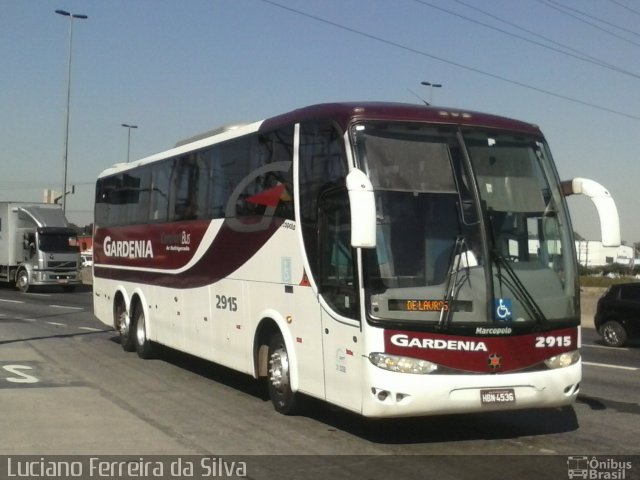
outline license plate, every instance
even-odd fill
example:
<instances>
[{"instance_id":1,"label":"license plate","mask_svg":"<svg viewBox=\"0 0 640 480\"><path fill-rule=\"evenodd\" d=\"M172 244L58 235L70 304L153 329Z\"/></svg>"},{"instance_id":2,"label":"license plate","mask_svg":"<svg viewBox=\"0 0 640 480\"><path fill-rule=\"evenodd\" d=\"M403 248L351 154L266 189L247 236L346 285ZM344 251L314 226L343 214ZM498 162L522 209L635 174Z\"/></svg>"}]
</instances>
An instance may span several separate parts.
<instances>
[{"instance_id":1,"label":"license plate","mask_svg":"<svg viewBox=\"0 0 640 480\"><path fill-rule=\"evenodd\" d=\"M485 390L481 390L480 393L481 405L507 404L511 404L516 402L516 399L514 389L489 389Z\"/></svg>"}]
</instances>

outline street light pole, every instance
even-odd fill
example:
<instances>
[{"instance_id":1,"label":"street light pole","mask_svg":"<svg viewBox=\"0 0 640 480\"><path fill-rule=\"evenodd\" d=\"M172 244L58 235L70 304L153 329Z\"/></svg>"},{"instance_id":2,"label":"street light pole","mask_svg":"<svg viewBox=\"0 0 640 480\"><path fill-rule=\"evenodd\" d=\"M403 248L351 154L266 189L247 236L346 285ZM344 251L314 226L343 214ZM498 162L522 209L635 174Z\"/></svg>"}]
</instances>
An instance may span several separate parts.
<instances>
[{"instance_id":1,"label":"street light pole","mask_svg":"<svg viewBox=\"0 0 640 480\"><path fill-rule=\"evenodd\" d=\"M64 165L63 180L62 205L63 215L66 211L67 176L68 158L69 128L70 112L71 77L72 55L73 22L73 19L87 19L87 15L75 14L62 10L56 10L55 13L64 16L69 17L69 26L68 61L67 84L66 113L64 152Z\"/></svg>"},{"instance_id":2,"label":"street light pole","mask_svg":"<svg viewBox=\"0 0 640 480\"><path fill-rule=\"evenodd\" d=\"M139 127L136 125L123 124L120 125L128 129L127 151L127 163L129 163L130 159L130 145L131 133L131 129L136 129Z\"/></svg>"},{"instance_id":3,"label":"street light pole","mask_svg":"<svg viewBox=\"0 0 640 480\"><path fill-rule=\"evenodd\" d=\"M433 104L433 88L441 88L442 84L435 83L431 83L426 81L424 81L420 83L422 84L422 85L430 87L430 97L429 104Z\"/></svg>"}]
</instances>

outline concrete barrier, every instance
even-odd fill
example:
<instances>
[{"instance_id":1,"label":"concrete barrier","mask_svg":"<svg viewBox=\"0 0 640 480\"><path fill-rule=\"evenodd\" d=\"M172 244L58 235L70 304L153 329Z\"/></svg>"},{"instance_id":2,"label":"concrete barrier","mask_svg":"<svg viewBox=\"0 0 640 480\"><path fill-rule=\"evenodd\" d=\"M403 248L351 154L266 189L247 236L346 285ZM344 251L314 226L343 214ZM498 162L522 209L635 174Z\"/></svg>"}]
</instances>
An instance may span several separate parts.
<instances>
[{"instance_id":1,"label":"concrete barrier","mask_svg":"<svg viewBox=\"0 0 640 480\"><path fill-rule=\"evenodd\" d=\"M83 284L88 285L92 285L92 268L90 267L84 267L80 269L80 278Z\"/></svg>"},{"instance_id":2,"label":"concrete barrier","mask_svg":"<svg viewBox=\"0 0 640 480\"><path fill-rule=\"evenodd\" d=\"M594 317L596 310L598 300L606 290L606 288L600 287L581 287L580 297L581 303L581 323L583 327L590 328L594 328Z\"/></svg>"}]
</instances>

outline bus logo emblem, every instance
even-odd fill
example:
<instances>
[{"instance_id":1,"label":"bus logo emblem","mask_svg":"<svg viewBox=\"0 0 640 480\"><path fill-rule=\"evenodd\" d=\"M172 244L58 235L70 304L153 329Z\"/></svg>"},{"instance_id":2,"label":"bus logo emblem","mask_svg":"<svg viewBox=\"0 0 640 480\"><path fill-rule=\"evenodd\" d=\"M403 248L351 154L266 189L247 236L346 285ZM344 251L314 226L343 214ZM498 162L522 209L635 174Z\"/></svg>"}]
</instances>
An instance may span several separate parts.
<instances>
[{"instance_id":1,"label":"bus logo emblem","mask_svg":"<svg viewBox=\"0 0 640 480\"><path fill-rule=\"evenodd\" d=\"M495 353L493 353L489 355L488 360L488 365L492 370L496 370L502 366L502 358L499 354Z\"/></svg>"}]
</instances>

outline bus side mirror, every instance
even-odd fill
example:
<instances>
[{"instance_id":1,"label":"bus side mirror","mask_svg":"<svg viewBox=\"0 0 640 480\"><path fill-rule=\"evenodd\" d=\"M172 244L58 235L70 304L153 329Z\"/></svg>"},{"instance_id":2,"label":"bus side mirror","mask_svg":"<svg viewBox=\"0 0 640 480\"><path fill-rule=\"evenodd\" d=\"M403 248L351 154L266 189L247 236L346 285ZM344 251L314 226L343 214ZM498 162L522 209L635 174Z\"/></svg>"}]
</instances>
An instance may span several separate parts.
<instances>
[{"instance_id":1,"label":"bus side mirror","mask_svg":"<svg viewBox=\"0 0 640 480\"><path fill-rule=\"evenodd\" d=\"M374 191L370 180L365 173L358 169L354 169L346 176L346 185L349 197L351 218L351 246L355 248L374 248L376 245L376 211Z\"/></svg>"},{"instance_id":2,"label":"bus side mirror","mask_svg":"<svg viewBox=\"0 0 640 480\"><path fill-rule=\"evenodd\" d=\"M567 196L574 194L581 194L589 197L595 206L600 220L602 242L603 246L611 246L616 247L620 245L620 231L619 218L617 208L613 199L609 192L600 184L592 180L578 177L561 183L563 194Z\"/></svg>"}]
</instances>

